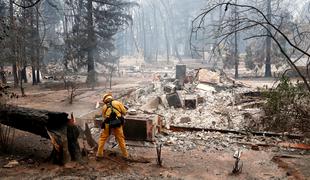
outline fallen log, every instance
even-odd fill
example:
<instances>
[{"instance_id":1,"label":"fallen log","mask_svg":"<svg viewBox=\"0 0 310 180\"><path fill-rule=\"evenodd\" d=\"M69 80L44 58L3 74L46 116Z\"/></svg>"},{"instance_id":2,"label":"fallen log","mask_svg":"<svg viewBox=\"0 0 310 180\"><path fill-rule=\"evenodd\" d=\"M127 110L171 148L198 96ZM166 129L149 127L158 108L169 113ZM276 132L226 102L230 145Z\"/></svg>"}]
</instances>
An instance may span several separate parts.
<instances>
[{"instance_id":1,"label":"fallen log","mask_svg":"<svg viewBox=\"0 0 310 180\"><path fill-rule=\"evenodd\" d=\"M11 106L7 106L5 107L0 109L0 123L9 126L25 131L30 132L34 134L39 135L45 138L49 138L49 136L46 130L46 129L51 130L59 129L60 128L64 126L68 123L68 114L66 113L57 112L53 112L28 108Z\"/></svg>"},{"instance_id":2,"label":"fallen log","mask_svg":"<svg viewBox=\"0 0 310 180\"><path fill-rule=\"evenodd\" d=\"M247 145L253 147L260 147L258 146L267 147L277 147L286 148L295 149L306 150L310 150L310 145L306 144L295 143L281 142L274 144L257 143L243 142L232 142L234 143L242 145Z\"/></svg>"},{"instance_id":3,"label":"fallen log","mask_svg":"<svg viewBox=\"0 0 310 180\"><path fill-rule=\"evenodd\" d=\"M213 132L228 133L237 134L246 135L250 134L258 136L275 137L286 137L292 139L299 139L304 138L304 136L299 134L289 134L283 133L265 132L246 131L241 131L226 129L207 128L191 127L176 126L170 125L170 130L175 131L206 131Z\"/></svg>"},{"instance_id":4,"label":"fallen log","mask_svg":"<svg viewBox=\"0 0 310 180\"><path fill-rule=\"evenodd\" d=\"M304 150L310 150L310 144L296 143L281 142L277 144L279 145L279 146L287 148L299 149Z\"/></svg>"},{"instance_id":5,"label":"fallen log","mask_svg":"<svg viewBox=\"0 0 310 180\"><path fill-rule=\"evenodd\" d=\"M246 135L246 133L241 131L232 130L226 129L220 129L210 128L206 128L190 127L176 126L170 125L170 129L168 130L177 131L181 131L179 132L188 131L204 131L215 132L226 133L239 134Z\"/></svg>"},{"instance_id":6,"label":"fallen log","mask_svg":"<svg viewBox=\"0 0 310 180\"><path fill-rule=\"evenodd\" d=\"M0 123L17 129L25 131L50 139L53 146L53 151L50 158L54 163L59 164L64 164L70 160L78 160L81 158L81 154L80 147L77 140L79 135L79 131L77 126L71 123L67 113L61 112L53 112L44 110L40 110L29 108L20 107L12 106L7 106L3 107L0 107Z\"/></svg>"}]
</instances>

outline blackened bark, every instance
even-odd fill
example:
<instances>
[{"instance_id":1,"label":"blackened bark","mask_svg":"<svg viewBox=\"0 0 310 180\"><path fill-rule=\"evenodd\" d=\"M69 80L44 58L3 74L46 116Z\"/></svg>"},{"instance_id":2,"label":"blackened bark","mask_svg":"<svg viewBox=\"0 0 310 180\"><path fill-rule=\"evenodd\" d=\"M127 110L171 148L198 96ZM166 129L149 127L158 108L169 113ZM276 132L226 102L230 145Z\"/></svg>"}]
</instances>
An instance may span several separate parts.
<instances>
[{"instance_id":1,"label":"blackened bark","mask_svg":"<svg viewBox=\"0 0 310 180\"><path fill-rule=\"evenodd\" d=\"M24 82L24 83L28 83L27 73L26 70L26 66L24 66L21 72L21 80L25 81Z\"/></svg>"},{"instance_id":2,"label":"blackened bark","mask_svg":"<svg viewBox=\"0 0 310 180\"><path fill-rule=\"evenodd\" d=\"M81 159L81 150L78 142L78 138L80 134L79 132L80 132L77 126L73 125L68 125L67 128L68 147L69 155L70 153L71 160L76 161Z\"/></svg>"},{"instance_id":3,"label":"blackened bark","mask_svg":"<svg viewBox=\"0 0 310 180\"><path fill-rule=\"evenodd\" d=\"M77 126L73 124L69 124L68 114L63 112L53 112L44 110L40 110L13 106L7 106L5 107L0 107L0 123L8 126L35 134L51 140L54 147L51 157L51 160L55 163L60 164L64 164L70 160L81 160L81 152L80 147L77 140L79 136L79 131Z\"/></svg>"},{"instance_id":4,"label":"blackened bark","mask_svg":"<svg viewBox=\"0 0 310 180\"><path fill-rule=\"evenodd\" d=\"M18 75L17 66L15 61L12 66L13 75L14 79L14 87L18 87L18 81L19 83Z\"/></svg>"},{"instance_id":5,"label":"blackened bark","mask_svg":"<svg viewBox=\"0 0 310 180\"><path fill-rule=\"evenodd\" d=\"M267 29L266 46L266 53L265 70L265 77L270 77L272 76L271 71L271 30L270 25L267 25ZM269 22L271 22L271 0L267 0L267 16L266 16Z\"/></svg>"},{"instance_id":6,"label":"blackened bark","mask_svg":"<svg viewBox=\"0 0 310 180\"><path fill-rule=\"evenodd\" d=\"M6 79L6 75L4 69L4 67L2 66L0 66L0 75L1 81L4 85L5 84L7 83Z\"/></svg>"},{"instance_id":7,"label":"blackened bark","mask_svg":"<svg viewBox=\"0 0 310 180\"><path fill-rule=\"evenodd\" d=\"M19 70L19 75L20 79L19 83L20 81L20 88L22 96L23 97L27 96L25 95L25 91L23 85L23 74L22 76L23 72L23 68L22 70Z\"/></svg>"},{"instance_id":8,"label":"blackened bark","mask_svg":"<svg viewBox=\"0 0 310 180\"><path fill-rule=\"evenodd\" d=\"M40 72L39 67L36 71L36 79L37 83L41 83L40 78Z\"/></svg>"},{"instance_id":9,"label":"blackened bark","mask_svg":"<svg viewBox=\"0 0 310 180\"><path fill-rule=\"evenodd\" d=\"M36 67L32 66L32 85L36 85L37 84L36 77L35 68Z\"/></svg>"},{"instance_id":10,"label":"blackened bark","mask_svg":"<svg viewBox=\"0 0 310 180\"><path fill-rule=\"evenodd\" d=\"M18 87L18 75L16 61L16 46L14 30L15 30L14 23L13 0L8 1L10 2L9 15L10 13L10 32L11 50L12 64L12 68L14 80L14 87Z\"/></svg>"},{"instance_id":11,"label":"blackened bark","mask_svg":"<svg viewBox=\"0 0 310 180\"><path fill-rule=\"evenodd\" d=\"M42 82L40 80L40 47L41 49L40 42L39 27L39 13L37 10L36 15L36 24L35 35L37 47L36 52L36 61L37 71L36 76L37 74L36 81L38 83Z\"/></svg>"},{"instance_id":12,"label":"blackened bark","mask_svg":"<svg viewBox=\"0 0 310 180\"><path fill-rule=\"evenodd\" d=\"M87 15L88 26L88 30L87 34L88 38L88 46L89 44L87 55L88 53L87 66L88 64L88 69L87 84L93 88L95 83L95 76L94 57L94 50L96 47L96 41L94 32L93 17L93 9L92 0L88 0L87 5L88 17Z\"/></svg>"},{"instance_id":13,"label":"blackened bark","mask_svg":"<svg viewBox=\"0 0 310 180\"><path fill-rule=\"evenodd\" d=\"M19 107L11 106L8 106L4 107L0 107L0 123L22 130L30 132L41 136L47 138L49 137L46 131L46 128L50 130L54 130L59 128L65 126L68 121L68 115L67 113L59 112L54 112L43 110L39 110L28 108Z\"/></svg>"},{"instance_id":14,"label":"blackened bark","mask_svg":"<svg viewBox=\"0 0 310 180\"><path fill-rule=\"evenodd\" d=\"M234 52L235 68L235 78L238 78L239 77L239 73L238 69L239 65L239 61L238 46L238 33L237 31L239 22L238 17L238 13L237 6L235 8L235 24L234 29L235 27L234 38ZM239 2L236 0L235 2L236 4Z\"/></svg>"}]
</instances>

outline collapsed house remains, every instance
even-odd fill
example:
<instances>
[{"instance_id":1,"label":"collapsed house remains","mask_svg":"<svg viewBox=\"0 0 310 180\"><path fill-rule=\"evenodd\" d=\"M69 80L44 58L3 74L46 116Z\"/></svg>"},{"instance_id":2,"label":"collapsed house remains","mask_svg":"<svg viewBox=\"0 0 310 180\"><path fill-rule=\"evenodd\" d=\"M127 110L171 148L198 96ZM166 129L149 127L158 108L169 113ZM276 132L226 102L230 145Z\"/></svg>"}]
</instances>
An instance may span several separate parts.
<instances>
[{"instance_id":1,"label":"collapsed house remains","mask_svg":"<svg viewBox=\"0 0 310 180\"><path fill-rule=\"evenodd\" d=\"M279 133L263 132L260 126L260 119L264 114L261 106L266 102L261 92L228 76L223 72L206 69L186 69L186 65L177 65L174 72L158 74L153 82L128 93L126 96L122 96L121 100L131 108L128 111L129 115L126 116L126 125L124 129L125 136L129 140L136 140L149 141L167 145L173 145L174 150L183 151L197 147L197 137L211 147L213 143L220 144L225 148L232 144L241 144L256 147L264 143L275 146L282 142L281 137L283 134ZM97 139L99 136L100 129L90 124L93 136ZM276 139L272 138L269 140L257 138L248 138L249 134L256 136L264 136L279 137ZM287 134L287 137L294 139L300 139L302 135ZM171 129L163 134L161 132L161 125L165 129ZM241 140L235 141L233 137L241 135ZM208 132L217 132L215 135ZM224 136L222 133L229 134ZM99 121L103 120L99 118ZM231 146L232 148L237 146Z\"/></svg>"}]
</instances>

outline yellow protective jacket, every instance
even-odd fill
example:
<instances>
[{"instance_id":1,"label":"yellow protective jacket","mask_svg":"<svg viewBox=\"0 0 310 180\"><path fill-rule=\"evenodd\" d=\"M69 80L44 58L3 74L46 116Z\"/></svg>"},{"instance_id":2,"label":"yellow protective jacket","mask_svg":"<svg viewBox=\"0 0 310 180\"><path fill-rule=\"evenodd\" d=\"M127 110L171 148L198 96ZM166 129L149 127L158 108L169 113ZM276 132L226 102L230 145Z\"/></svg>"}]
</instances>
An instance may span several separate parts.
<instances>
[{"instance_id":1,"label":"yellow protective jacket","mask_svg":"<svg viewBox=\"0 0 310 180\"><path fill-rule=\"evenodd\" d=\"M114 112L116 113L117 117L120 117L126 115L127 111L122 103L118 101L114 100L112 102L113 109L114 107ZM112 111L113 110L106 105L108 104L106 104L103 106L102 113L104 119L109 118Z\"/></svg>"}]
</instances>

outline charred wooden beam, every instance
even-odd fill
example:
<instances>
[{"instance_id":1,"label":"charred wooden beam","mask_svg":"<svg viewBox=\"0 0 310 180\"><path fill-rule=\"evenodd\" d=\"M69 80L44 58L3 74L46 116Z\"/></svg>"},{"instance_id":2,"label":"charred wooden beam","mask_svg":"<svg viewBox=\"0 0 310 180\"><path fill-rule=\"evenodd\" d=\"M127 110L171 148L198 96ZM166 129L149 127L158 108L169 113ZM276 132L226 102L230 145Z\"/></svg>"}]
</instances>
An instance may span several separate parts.
<instances>
[{"instance_id":1,"label":"charred wooden beam","mask_svg":"<svg viewBox=\"0 0 310 180\"><path fill-rule=\"evenodd\" d=\"M258 143L241 142L232 142L237 144L251 146L253 150L253 147L260 147L258 146L267 147L279 147L292 149L309 150L310 150L310 146L309 144L293 143L284 142L280 142L276 144L272 144Z\"/></svg>"},{"instance_id":2,"label":"charred wooden beam","mask_svg":"<svg viewBox=\"0 0 310 180\"><path fill-rule=\"evenodd\" d=\"M175 131L203 131L216 132L225 133L240 134L245 135L250 134L258 136L275 137L280 137L284 136L289 138L292 139L300 139L304 137L303 135L297 134L289 134L270 132L258 132L250 131L252 132L246 131L248 132L242 131L233 130L227 129L223 129L207 128L189 127L175 126L171 125L170 128L170 130Z\"/></svg>"}]
</instances>

